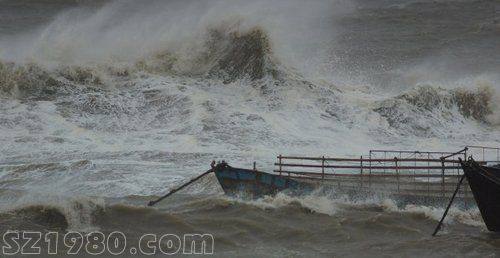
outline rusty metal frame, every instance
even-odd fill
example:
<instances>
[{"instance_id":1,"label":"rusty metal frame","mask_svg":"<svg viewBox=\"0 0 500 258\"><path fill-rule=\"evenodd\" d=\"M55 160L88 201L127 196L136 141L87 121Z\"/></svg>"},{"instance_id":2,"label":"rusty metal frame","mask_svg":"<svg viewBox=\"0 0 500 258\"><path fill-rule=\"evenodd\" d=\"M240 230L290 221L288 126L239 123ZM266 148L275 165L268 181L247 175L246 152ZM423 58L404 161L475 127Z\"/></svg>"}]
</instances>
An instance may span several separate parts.
<instances>
[{"instance_id":1,"label":"rusty metal frame","mask_svg":"<svg viewBox=\"0 0 500 258\"><path fill-rule=\"evenodd\" d=\"M322 183L327 182L336 182L339 187L359 187L364 189L385 188L391 188L395 191L413 191L417 193L426 193L430 195L440 194L441 198L451 194L453 186L462 174L460 163L457 157L461 156L467 158L469 148L480 148L498 151L497 162L500 161L500 148L473 146L467 146L462 150L455 152L420 151L396 150L370 150L368 158L358 157L360 158L330 157L322 156L318 157L296 156L287 156L279 155L273 171L280 175L284 174L293 178L309 180L315 180ZM461 196L471 196L469 187L464 187ZM375 154L383 154L384 158L377 158ZM477 161L482 164L487 164L487 161Z\"/></svg>"}]
</instances>

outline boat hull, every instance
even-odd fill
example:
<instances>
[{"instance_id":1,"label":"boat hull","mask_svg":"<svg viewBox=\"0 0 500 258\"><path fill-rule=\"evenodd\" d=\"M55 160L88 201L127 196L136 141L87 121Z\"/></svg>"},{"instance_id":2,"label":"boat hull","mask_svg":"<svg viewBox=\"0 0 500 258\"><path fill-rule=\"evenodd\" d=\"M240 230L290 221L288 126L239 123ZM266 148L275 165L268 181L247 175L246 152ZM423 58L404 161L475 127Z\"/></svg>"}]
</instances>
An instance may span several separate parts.
<instances>
[{"instance_id":1,"label":"boat hull","mask_svg":"<svg viewBox=\"0 0 500 258\"><path fill-rule=\"evenodd\" d=\"M403 207L408 204L441 207L445 206L449 202L449 197L431 196L426 196L400 193L377 191L372 191L361 188L354 189L350 188L348 189L340 187L336 184L330 184L320 179L300 179L276 174L272 174L259 171L239 168L234 168L224 163L217 166L214 170L216 177L225 193L230 196L246 199L257 199L267 195L272 196L279 192L283 192L288 195L297 196L311 194L314 190L314 193L320 195L324 194L329 196L334 195L354 201L359 201L377 199L390 199L394 201L396 205ZM460 198L456 198L458 203L468 203Z\"/></svg>"},{"instance_id":2,"label":"boat hull","mask_svg":"<svg viewBox=\"0 0 500 258\"><path fill-rule=\"evenodd\" d=\"M215 168L215 174L222 188L227 195L254 199L269 195L275 195L276 193L284 191L294 195L298 195L310 193L314 188L314 186L284 176L276 175L258 171L238 168L234 168L226 164L221 164Z\"/></svg>"}]
</instances>

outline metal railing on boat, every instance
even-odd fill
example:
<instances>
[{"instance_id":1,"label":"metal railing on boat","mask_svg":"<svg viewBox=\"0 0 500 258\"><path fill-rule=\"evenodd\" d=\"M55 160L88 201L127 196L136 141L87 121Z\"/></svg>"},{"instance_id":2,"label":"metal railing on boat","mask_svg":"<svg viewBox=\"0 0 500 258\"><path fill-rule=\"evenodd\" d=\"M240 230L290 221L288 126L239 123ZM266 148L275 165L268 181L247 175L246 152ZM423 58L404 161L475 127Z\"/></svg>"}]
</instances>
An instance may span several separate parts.
<instances>
[{"instance_id":1,"label":"metal railing on boat","mask_svg":"<svg viewBox=\"0 0 500 258\"><path fill-rule=\"evenodd\" d=\"M451 196L463 172L458 157L465 159L472 153L476 159L480 153L479 163L486 164L492 161L485 161L487 151L495 151L497 155L496 163L500 160L500 148L496 148L476 146L469 146L458 152L439 152L395 150L370 150L368 157L361 156L357 158L348 157L344 158L322 156L318 157L296 156L288 156L278 155L273 172L301 180L308 180L312 182L334 184L343 189L364 189L414 195L435 196L446 198ZM472 198L468 184L463 184L458 196L464 199Z\"/></svg>"}]
</instances>

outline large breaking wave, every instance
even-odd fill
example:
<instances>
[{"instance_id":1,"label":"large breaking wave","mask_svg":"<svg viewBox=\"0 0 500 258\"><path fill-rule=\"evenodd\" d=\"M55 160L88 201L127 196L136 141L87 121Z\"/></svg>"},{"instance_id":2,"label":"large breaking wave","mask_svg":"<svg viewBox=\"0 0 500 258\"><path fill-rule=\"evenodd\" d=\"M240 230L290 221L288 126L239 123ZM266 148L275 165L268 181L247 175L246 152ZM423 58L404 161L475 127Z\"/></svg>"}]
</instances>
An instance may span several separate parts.
<instances>
[{"instance_id":1,"label":"large breaking wave","mask_svg":"<svg viewBox=\"0 0 500 258\"><path fill-rule=\"evenodd\" d=\"M121 116L140 116L145 112L161 109L168 109L173 112L178 109L177 114L189 111L193 96L171 95L166 99L158 98L158 90L152 89L139 85L138 80L148 80L160 76L186 84L190 82L207 85L206 90L210 91L210 85L242 83L257 89L260 94L257 98L265 99L265 106L283 106L288 89L300 87L302 91L308 91L307 97L315 99L322 115L339 119L344 123L353 123L348 118L342 117L352 103L341 100L342 96L351 94L352 89L341 89L333 83L325 83L303 75L292 66L286 66L274 53L274 49L280 47L272 43L270 35L261 27L242 28L236 23L227 22L217 28L207 28L192 54L187 57L166 47L161 51L133 62L121 63L96 63L68 64L63 62L49 65L41 61L26 62L0 62L0 93L3 98L31 101L55 101L63 114L94 114ZM431 85L419 86L393 97L387 96L385 100L376 97L373 102L375 106L372 110L386 120L391 127L399 129L402 134L433 135L433 130L448 126L450 121L474 120L481 123L494 125L498 119L495 86L488 82L487 85L449 89ZM190 114L186 114L178 122L188 119ZM257 114L253 120L259 121ZM293 110L288 110L289 114L293 114Z\"/></svg>"}]
</instances>

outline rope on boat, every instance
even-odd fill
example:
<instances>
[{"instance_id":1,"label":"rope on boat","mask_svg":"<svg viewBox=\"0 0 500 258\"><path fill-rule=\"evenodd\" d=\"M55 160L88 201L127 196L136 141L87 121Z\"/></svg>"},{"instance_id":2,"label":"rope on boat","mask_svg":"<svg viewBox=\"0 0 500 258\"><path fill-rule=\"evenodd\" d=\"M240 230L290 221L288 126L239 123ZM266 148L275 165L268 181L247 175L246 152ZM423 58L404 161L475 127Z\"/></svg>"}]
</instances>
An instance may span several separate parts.
<instances>
[{"instance_id":1,"label":"rope on boat","mask_svg":"<svg viewBox=\"0 0 500 258\"><path fill-rule=\"evenodd\" d=\"M212 172L214 172L214 169L211 169L207 171L192 179L188 182L184 184L179 187L172 190L170 192L154 201L150 201L148 204L148 206L152 206L156 204L166 198L170 196L180 190L193 183Z\"/></svg>"},{"instance_id":2,"label":"rope on boat","mask_svg":"<svg viewBox=\"0 0 500 258\"><path fill-rule=\"evenodd\" d=\"M465 177L465 170L459 182L445 211L442 217L434 231L432 235L434 237L441 228L441 226L453 202L455 197L458 192L463 181ZM459 160L463 167L465 166L460 157Z\"/></svg>"}]
</instances>

